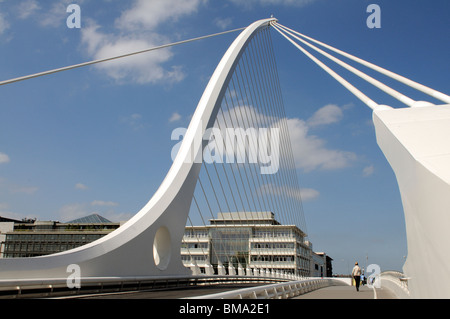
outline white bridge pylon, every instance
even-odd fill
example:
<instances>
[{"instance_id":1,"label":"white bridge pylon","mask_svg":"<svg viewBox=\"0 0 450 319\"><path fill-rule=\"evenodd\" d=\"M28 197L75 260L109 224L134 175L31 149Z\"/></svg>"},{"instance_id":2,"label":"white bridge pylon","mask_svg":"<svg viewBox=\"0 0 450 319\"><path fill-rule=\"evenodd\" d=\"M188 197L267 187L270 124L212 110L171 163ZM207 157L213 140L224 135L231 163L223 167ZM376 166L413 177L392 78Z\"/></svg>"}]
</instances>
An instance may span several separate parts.
<instances>
[{"instance_id":1,"label":"white bridge pylon","mask_svg":"<svg viewBox=\"0 0 450 319\"><path fill-rule=\"evenodd\" d=\"M257 21L248 26L234 41L224 55L213 74L198 104L177 155L163 182L150 200L136 215L115 231L91 243L68 251L40 257L0 259L0 280L53 279L67 278L69 265L75 264L79 266L81 277L117 277L162 276L174 277L190 275L191 271L182 264L180 249L194 191L202 164L191 159L202 152L206 142L198 143L196 137L203 135L207 129L213 126L221 101L237 63L249 42L258 31L269 26L275 19L271 18Z\"/></svg>"}]
</instances>

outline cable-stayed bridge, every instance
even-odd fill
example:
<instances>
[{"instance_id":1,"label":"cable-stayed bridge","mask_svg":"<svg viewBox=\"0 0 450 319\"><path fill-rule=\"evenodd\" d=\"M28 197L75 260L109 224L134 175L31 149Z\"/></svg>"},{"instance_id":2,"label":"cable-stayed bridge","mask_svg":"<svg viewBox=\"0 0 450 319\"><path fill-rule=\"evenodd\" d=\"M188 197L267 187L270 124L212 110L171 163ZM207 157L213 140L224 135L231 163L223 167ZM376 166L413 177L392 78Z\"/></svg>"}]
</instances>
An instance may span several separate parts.
<instances>
[{"instance_id":1,"label":"cable-stayed bridge","mask_svg":"<svg viewBox=\"0 0 450 319\"><path fill-rule=\"evenodd\" d=\"M283 37L372 109L378 144L395 172L402 197L408 238L408 255L403 274L384 274L376 279L397 292L400 297L450 297L450 289L441 282L450 282L446 251L449 238L445 227L450 224L448 214L450 187L450 97L297 32L278 23L275 18L255 21L242 31L229 48L215 70L196 108L188 128L175 133L180 141L172 151L173 163L161 185L145 206L119 229L89 244L56 254L30 258L13 258L0 260L0 287L3 291L62 290L69 288L71 280L83 287L147 287L175 282L189 285L194 282L209 283L244 280L256 283L286 283L282 288L249 292L245 297L283 297L339 283L336 279L308 278L304 263L308 241L298 182L271 38L273 32ZM331 60L405 104L407 108L395 109L373 100L308 51L305 46ZM431 96L436 102L415 101L321 49L318 46L351 60ZM266 242L275 245L269 260L261 254L251 255L247 249L252 226L262 226L271 212L276 218L270 220L272 239ZM126 55L77 65L1 82L2 85L151 51L156 47ZM184 232L201 223L204 228L209 221L216 221L213 230L215 241L205 241L197 233L188 241ZM286 259L286 249L298 249L295 260ZM295 246L285 246L290 240Z\"/></svg>"}]
</instances>

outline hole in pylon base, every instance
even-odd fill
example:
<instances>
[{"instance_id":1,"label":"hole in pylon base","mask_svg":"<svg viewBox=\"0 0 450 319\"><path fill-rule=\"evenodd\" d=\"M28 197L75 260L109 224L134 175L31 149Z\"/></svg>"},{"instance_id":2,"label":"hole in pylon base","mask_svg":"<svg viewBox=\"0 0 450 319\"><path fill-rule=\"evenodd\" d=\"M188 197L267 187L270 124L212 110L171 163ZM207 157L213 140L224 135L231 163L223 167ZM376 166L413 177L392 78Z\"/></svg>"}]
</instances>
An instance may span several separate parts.
<instances>
[{"instance_id":1,"label":"hole in pylon base","mask_svg":"<svg viewBox=\"0 0 450 319\"><path fill-rule=\"evenodd\" d=\"M169 264L171 256L171 239L170 234L168 230L165 226L161 226L156 232L153 244L153 254L156 267L161 270L165 270Z\"/></svg>"}]
</instances>

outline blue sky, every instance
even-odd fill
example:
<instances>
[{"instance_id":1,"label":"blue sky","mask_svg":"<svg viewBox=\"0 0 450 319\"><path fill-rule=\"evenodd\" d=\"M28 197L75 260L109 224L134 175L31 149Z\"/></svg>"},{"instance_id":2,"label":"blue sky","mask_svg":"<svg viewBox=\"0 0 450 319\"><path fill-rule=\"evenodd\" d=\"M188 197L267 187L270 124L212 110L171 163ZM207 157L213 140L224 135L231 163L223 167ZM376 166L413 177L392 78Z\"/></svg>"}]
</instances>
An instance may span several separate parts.
<instances>
[{"instance_id":1,"label":"blue sky","mask_svg":"<svg viewBox=\"0 0 450 319\"><path fill-rule=\"evenodd\" d=\"M170 153L174 143L170 138L173 129L186 126L216 65L237 34L233 33L124 60L83 68L0 87L0 215L13 218L35 217L41 220L68 220L96 212L112 220L124 220L138 212L159 186L171 164ZM0 80L3 80L144 48L245 26L272 14L284 25L443 92L450 93L448 56L450 24L448 17L450 3L446 0L425 1L349 0L240 0L88 1L64 1L2 0L0 4ZM326 251L334 260L335 271L342 274L356 261L380 264L382 270L401 270L407 251L402 206L394 174L377 145L369 109L274 31L272 35L287 115L291 121L300 185L304 189L303 204L309 237L316 251ZM357 79L354 83L377 102L397 107L403 106ZM366 26L367 6L373 2L381 7L381 29L371 29ZM68 29L66 8L73 2L81 7L81 28ZM414 98L428 99L399 85L400 90ZM312 150L307 154L300 149L306 145ZM356 79L344 72L349 79Z\"/></svg>"}]
</instances>

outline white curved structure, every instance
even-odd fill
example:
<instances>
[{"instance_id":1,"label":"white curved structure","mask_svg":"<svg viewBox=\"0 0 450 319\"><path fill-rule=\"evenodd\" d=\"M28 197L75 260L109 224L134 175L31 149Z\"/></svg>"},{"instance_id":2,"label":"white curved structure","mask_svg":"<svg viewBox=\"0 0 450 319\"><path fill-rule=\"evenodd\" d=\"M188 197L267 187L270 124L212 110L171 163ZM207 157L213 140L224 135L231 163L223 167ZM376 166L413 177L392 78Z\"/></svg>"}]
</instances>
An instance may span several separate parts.
<instances>
[{"instance_id":1,"label":"white curved structure","mask_svg":"<svg viewBox=\"0 0 450 319\"><path fill-rule=\"evenodd\" d=\"M408 289L412 298L450 298L450 228L450 105L442 105L400 109L373 110L373 119L376 130L377 141L395 173L401 194L405 218L407 236L408 256L403 270L408 280Z\"/></svg>"},{"instance_id":2,"label":"white curved structure","mask_svg":"<svg viewBox=\"0 0 450 319\"><path fill-rule=\"evenodd\" d=\"M191 274L189 270L182 265L180 254L180 247L194 191L202 163L194 160L203 150L204 145L199 143L206 129L213 126L224 93L235 67L248 43L259 29L267 27L274 19L266 19L255 22L245 29L235 40L222 58L200 100L177 155L166 177L150 201L132 218L117 230L94 242L71 250L47 256L28 258L16 258L0 260L0 280L68 278L67 265L75 264L79 265L82 277L124 277L147 276L179 276Z\"/></svg>"}]
</instances>

